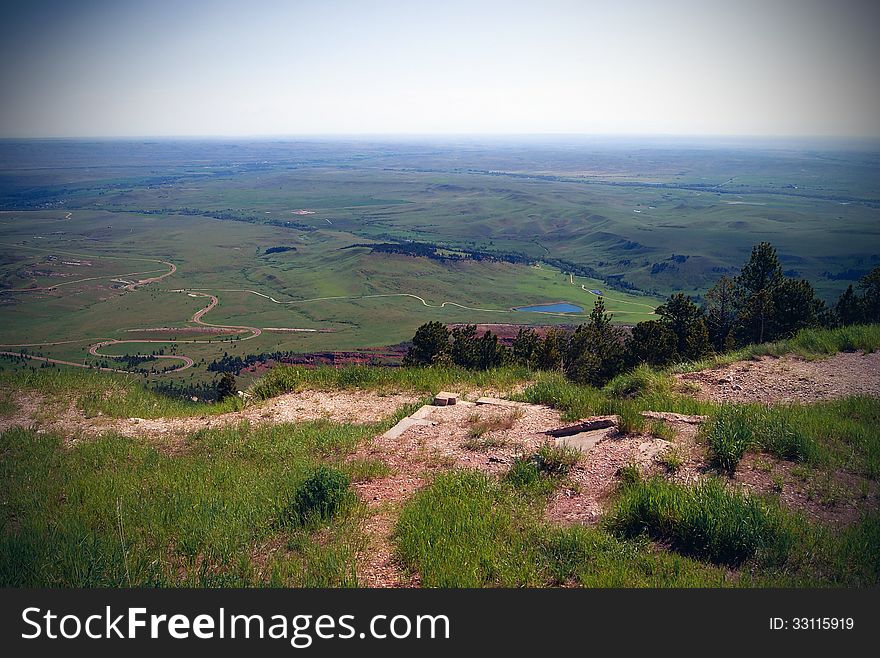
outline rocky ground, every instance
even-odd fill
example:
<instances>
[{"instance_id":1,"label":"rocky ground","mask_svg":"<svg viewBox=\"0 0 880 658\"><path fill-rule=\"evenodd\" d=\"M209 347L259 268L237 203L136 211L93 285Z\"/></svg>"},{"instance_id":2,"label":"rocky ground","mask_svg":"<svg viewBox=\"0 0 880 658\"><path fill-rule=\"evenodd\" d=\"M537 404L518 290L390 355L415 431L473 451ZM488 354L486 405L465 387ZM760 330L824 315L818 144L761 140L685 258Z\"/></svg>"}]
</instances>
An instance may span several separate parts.
<instances>
[{"instance_id":1,"label":"rocky ground","mask_svg":"<svg viewBox=\"0 0 880 658\"><path fill-rule=\"evenodd\" d=\"M853 395L865 395L880 397L880 352L868 354L852 352L838 354L822 360L805 360L793 356L777 357L764 356L754 360L743 361L705 371L677 375L677 379L684 384L694 386L696 398L720 402L755 402L768 403L811 402Z\"/></svg>"},{"instance_id":2,"label":"rocky ground","mask_svg":"<svg viewBox=\"0 0 880 658\"><path fill-rule=\"evenodd\" d=\"M184 435L201 429L221 427L246 421L256 424L273 424L325 419L345 423L367 423L380 421L396 413L400 407L417 401L420 397L415 394L382 394L360 391L306 391L285 394L235 412L190 417L145 419L137 418L120 419L99 415L86 417L73 402L61 403L37 394L17 394L12 398L17 411L12 415L0 418L0 431L15 426L34 427L38 430L62 431L68 440L111 432L127 436L153 438Z\"/></svg>"}]
</instances>

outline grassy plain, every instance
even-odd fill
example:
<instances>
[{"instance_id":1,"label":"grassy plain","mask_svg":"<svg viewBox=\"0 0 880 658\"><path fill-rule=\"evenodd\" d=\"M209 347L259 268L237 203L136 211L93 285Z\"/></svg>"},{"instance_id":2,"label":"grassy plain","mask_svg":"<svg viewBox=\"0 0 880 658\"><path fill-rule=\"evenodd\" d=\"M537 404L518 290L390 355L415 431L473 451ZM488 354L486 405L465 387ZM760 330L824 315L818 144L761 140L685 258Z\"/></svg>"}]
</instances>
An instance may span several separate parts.
<instances>
[{"instance_id":1,"label":"grassy plain","mask_svg":"<svg viewBox=\"0 0 880 658\"><path fill-rule=\"evenodd\" d=\"M280 350L305 352L355 349L403 342L424 322L577 323L581 318L510 311L517 306L567 300L588 310L595 297L581 288L602 290L617 322L640 322L671 291L700 294L722 273L734 273L756 241L771 240L789 274L808 277L829 300L880 260L878 164L875 152L830 146L636 142L550 138L528 142L459 140L392 143L298 141L0 142L0 342L9 345L82 339L83 343L36 347L45 356L89 364L88 340L130 338L129 328L182 327L205 302L174 291L185 288L215 292L221 301L203 320L215 324L326 330L319 332L272 332L235 344L178 346L198 362L222 356ZM530 263L440 260L379 253L355 244L408 240L524 258ZM174 275L131 292L113 288L110 279L151 277L129 273L164 269L152 259L176 264ZM170 345L133 344L105 350L107 354L170 349ZM169 378L205 377L200 366ZM60 286L43 292L16 292L28 287ZM88 265L63 265L69 258L90 260ZM579 268L573 280L561 271Z\"/></svg>"}]
</instances>

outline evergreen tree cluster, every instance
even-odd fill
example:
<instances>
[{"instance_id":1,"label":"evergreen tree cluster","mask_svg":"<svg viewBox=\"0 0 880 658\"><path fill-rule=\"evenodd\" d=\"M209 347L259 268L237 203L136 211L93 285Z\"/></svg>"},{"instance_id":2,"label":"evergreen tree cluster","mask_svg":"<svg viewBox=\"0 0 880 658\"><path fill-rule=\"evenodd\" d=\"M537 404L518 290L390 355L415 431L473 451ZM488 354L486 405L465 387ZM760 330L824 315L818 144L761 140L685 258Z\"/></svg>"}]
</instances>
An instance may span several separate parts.
<instances>
[{"instance_id":1,"label":"evergreen tree cluster","mask_svg":"<svg viewBox=\"0 0 880 658\"><path fill-rule=\"evenodd\" d=\"M542 338L534 329L521 328L509 349L500 344L497 337L488 330L480 337L474 325L450 329L440 322L430 322L418 328L404 361L405 365L455 365L471 369L486 369L506 364L517 364L540 370L558 370L577 383L601 387L617 375L642 364L660 367L678 362L699 360L714 352L721 353L744 345L785 339L808 327L880 322L880 268L875 269L845 291L832 309L828 309L808 281L785 277L774 247L764 241L754 247L748 260L736 277L722 276L706 294L702 307L689 296L679 293L671 295L655 312L659 319L640 322L629 332L612 324L601 295L596 301L589 320L573 332L551 327Z\"/></svg>"}]
</instances>

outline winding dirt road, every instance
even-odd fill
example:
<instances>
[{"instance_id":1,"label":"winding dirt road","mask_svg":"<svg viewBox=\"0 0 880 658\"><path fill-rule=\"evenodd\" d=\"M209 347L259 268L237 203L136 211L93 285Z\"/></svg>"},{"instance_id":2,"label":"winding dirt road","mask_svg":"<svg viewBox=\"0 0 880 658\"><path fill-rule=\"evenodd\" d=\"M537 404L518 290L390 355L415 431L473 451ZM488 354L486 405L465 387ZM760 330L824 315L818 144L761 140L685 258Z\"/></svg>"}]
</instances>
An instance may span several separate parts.
<instances>
[{"instance_id":1,"label":"winding dirt road","mask_svg":"<svg viewBox=\"0 0 880 658\"><path fill-rule=\"evenodd\" d=\"M194 324L237 333L247 332L251 334L237 340L249 340L260 336L264 330L258 327L209 323L202 318L219 304L219 298L212 292L234 292L251 294L281 305L305 304L322 301L401 297L412 298L428 308L442 309L448 306L470 311L490 313L514 313L517 309L499 309L472 307L451 301L445 301L434 305L418 295L410 293L387 293L352 296L333 296L296 300L279 300L269 295L250 289L215 289L202 288L169 290L169 292L185 293L192 297L206 297L210 299L209 304L196 312L189 321ZM6 245L36 251L67 254L76 257L121 259L160 263L169 268L157 276L141 279L124 285L123 289L133 291L142 286L160 281L176 273L178 267L170 261L151 259L75 254L70 252L17 245ZM185 343L194 344L217 342L213 340L177 340L173 341L150 339L125 340L115 339L100 339L89 347L88 351L91 356L118 359L118 355L100 353L101 348L127 344L156 343ZM88 281L154 274L157 270L85 278L44 287L13 290L5 292L22 293L54 290L60 287ZM86 368L90 365L12 352L0 352L0 354L17 356L50 363L55 363ZM158 359L183 361L183 365L165 372L179 372L194 366L194 359L184 355L163 355L154 355ZM6 344L5 347L17 347L48 346L90 341L95 339L24 344ZM573 318L584 316L577 314L548 312L543 315ZM655 310L651 305L617 299L612 300L620 303L629 304ZM266 330L279 331L318 331L313 329L273 328ZM99 369L114 372L130 372L111 368ZM581 285L582 290L595 295L585 285ZM569 283L576 285L572 275Z\"/></svg>"}]
</instances>

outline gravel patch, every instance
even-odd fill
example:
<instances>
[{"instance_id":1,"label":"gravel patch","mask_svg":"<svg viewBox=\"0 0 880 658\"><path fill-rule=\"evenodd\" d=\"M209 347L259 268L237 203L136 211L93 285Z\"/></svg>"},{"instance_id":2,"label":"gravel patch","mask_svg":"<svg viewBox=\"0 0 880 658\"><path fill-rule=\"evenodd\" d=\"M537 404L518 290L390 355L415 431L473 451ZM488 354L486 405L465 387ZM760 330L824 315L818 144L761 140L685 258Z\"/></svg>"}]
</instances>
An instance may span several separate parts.
<instances>
[{"instance_id":1,"label":"gravel patch","mask_svg":"<svg viewBox=\"0 0 880 658\"><path fill-rule=\"evenodd\" d=\"M880 396L880 353L840 353L825 359L808 361L794 356L776 357L765 356L754 360L739 362L709 370L675 376L681 383L697 385L696 398L709 401L745 403L752 402L771 403L812 402L856 395Z\"/></svg>"}]
</instances>

